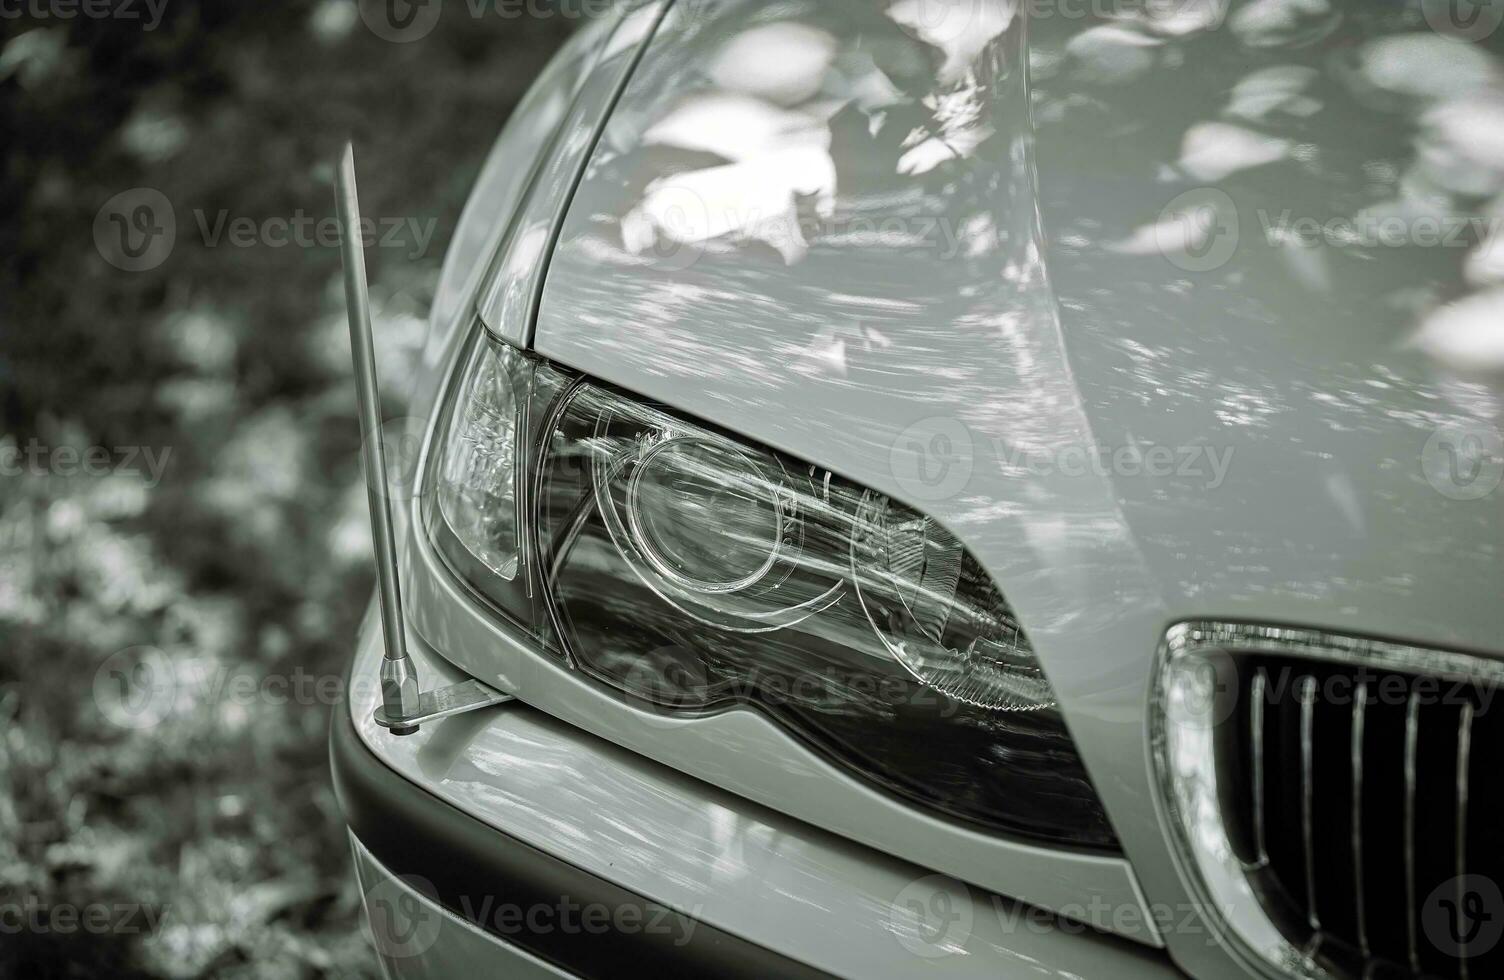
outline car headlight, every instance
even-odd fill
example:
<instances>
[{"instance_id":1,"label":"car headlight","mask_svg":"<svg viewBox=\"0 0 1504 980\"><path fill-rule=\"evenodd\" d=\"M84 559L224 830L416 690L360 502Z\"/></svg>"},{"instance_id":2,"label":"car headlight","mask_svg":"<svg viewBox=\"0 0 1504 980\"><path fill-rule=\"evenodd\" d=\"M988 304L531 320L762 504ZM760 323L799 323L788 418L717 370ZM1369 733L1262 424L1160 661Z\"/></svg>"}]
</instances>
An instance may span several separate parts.
<instances>
[{"instance_id":1,"label":"car headlight","mask_svg":"<svg viewBox=\"0 0 1504 980\"><path fill-rule=\"evenodd\" d=\"M982 826L1041 841L1100 849L1116 848L1113 834L1024 631L998 588L962 543L935 520L814 465L786 458L486 339L477 340L459 379L433 455L428 526L436 546L459 577L553 656L638 703L685 714L751 707L791 730L845 767L912 802Z\"/></svg>"}]
</instances>

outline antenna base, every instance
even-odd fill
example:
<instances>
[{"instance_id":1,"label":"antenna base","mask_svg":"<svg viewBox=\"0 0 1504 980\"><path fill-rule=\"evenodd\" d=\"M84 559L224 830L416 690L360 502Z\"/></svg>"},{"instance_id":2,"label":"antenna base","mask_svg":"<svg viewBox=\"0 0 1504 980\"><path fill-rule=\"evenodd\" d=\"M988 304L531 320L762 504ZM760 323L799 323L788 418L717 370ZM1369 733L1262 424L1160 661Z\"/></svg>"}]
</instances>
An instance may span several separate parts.
<instances>
[{"instance_id":1,"label":"antenna base","mask_svg":"<svg viewBox=\"0 0 1504 980\"><path fill-rule=\"evenodd\" d=\"M385 704L374 713L374 719L378 725L389 730L394 735L409 735L416 732L420 724L463 713L514 701L514 697L488 686L477 680L470 680L423 693L419 697L417 706L410 714L394 715ZM383 665L383 682L386 674L386 661Z\"/></svg>"}]
</instances>

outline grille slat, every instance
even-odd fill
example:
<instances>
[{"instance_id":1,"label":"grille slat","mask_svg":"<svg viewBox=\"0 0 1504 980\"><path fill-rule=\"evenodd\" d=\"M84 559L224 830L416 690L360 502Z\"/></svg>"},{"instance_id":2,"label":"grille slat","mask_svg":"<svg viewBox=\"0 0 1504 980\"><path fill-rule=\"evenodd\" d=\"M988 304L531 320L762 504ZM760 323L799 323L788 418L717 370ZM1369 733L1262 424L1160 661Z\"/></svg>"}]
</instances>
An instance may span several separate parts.
<instances>
[{"instance_id":1,"label":"grille slat","mask_svg":"<svg viewBox=\"0 0 1504 980\"><path fill-rule=\"evenodd\" d=\"M1407 703L1404 769L1405 788L1404 807L1404 868L1406 887L1406 913L1409 961L1412 971L1420 974L1418 927L1418 914L1416 898L1415 835L1415 815L1417 772L1417 757L1419 737L1419 700L1416 693L1412 691Z\"/></svg>"},{"instance_id":2,"label":"grille slat","mask_svg":"<svg viewBox=\"0 0 1504 980\"><path fill-rule=\"evenodd\" d=\"M1250 706L1250 741L1252 756L1252 775L1253 819L1257 866L1262 867L1269 865L1269 857L1266 844L1264 782L1264 705L1268 680L1266 672L1261 669L1256 672L1252 687L1252 702Z\"/></svg>"},{"instance_id":3,"label":"grille slat","mask_svg":"<svg viewBox=\"0 0 1504 980\"><path fill-rule=\"evenodd\" d=\"M1311 928L1319 934L1321 925L1316 893L1316 850L1314 820L1315 787L1314 731L1316 692L1314 678L1306 678L1303 682L1300 699L1300 716L1302 807L1301 820L1302 828L1307 916Z\"/></svg>"},{"instance_id":4,"label":"grille slat","mask_svg":"<svg viewBox=\"0 0 1504 980\"><path fill-rule=\"evenodd\" d=\"M1465 907L1465 877L1467 873L1467 843L1472 729L1475 707L1469 702L1463 706L1459 724L1456 775L1457 787L1456 863L1457 895L1458 908ZM1459 963L1459 975L1462 980L1470 980L1467 948L1464 943Z\"/></svg>"},{"instance_id":5,"label":"grille slat","mask_svg":"<svg viewBox=\"0 0 1504 980\"><path fill-rule=\"evenodd\" d=\"M1365 959L1372 957L1368 939L1364 877L1363 812L1364 738L1368 690L1366 680L1360 682L1354 701L1350 743L1352 788L1351 813L1353 848L1353 874L1355 911L1359 949Z\"/></svg>"}]
</instances>

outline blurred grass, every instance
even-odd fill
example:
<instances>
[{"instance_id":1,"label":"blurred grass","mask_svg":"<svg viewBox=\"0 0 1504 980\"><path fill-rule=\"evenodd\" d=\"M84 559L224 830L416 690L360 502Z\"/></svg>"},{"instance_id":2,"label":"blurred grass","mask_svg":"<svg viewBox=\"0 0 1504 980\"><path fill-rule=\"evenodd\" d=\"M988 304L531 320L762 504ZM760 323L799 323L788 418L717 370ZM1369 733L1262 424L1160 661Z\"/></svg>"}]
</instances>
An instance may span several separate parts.
<instances>
[{"instance_id":1,"label":"blurred grass","mask_svg":"<svg viewBox=\"0 0 1504 980\"><path fill-rule=\"evenodd\" d=\"M162 910L160 927L64 933L30 928L0 936L0 976L374 976L340 818L327 780L325 706L227 698L196 687L161 724L138 730L116 726L91 694L97 669L116 650L146 644L164 651L178 676L342 676L372 581L336 248L207 245L193 212L257 219L332 214L331 162L346 135L355 138L366 215L436 221L433 243L415 260L403 248L369 250L384 375L401 378L417 347L445 245L486 150L516 101L573 24L564 18L473 19L451 4L434 34L411 44L386 43L364 28L351 0L240 4L170 0L160 27L89 18L4 20L0 55L0 130L6 133L0 207L0 444L172 450L160 486L137 474L0 476L0 907L131 906ZM134 187L158 188L174 204L179 236L169 260L152 272L124 273L107 264L93 245L94 216L111 196ZM400 385L387 385L387 416L401 415Z\"/></svg>"}]
</instances>

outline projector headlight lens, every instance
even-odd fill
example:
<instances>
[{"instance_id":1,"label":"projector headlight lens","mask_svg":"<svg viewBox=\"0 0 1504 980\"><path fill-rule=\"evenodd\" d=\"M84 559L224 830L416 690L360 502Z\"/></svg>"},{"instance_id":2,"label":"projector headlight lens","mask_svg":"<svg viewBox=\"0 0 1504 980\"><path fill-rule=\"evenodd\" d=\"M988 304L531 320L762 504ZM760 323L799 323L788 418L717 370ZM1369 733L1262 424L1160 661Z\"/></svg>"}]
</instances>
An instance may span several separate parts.
<instances>
[{"instance_id":1,"label":"projector headlight lens","mask_svg":"<svg viewBox=\"0 0 1504 980\"><path fill-rule=\"evenodd\" d=\"M859 775L919 805L1016 836L1107 851L1117 844L1028 640L999 589L957 538L932 519L818 468L769 452L514 352L495 353L482 341L460 388L467 402L455 405L435 466L442 500L434 533L456 571L582 673L658 710L692 714L742 707L760 711Z\"/></svg>"},{"instance_id":2,"label":"projector headlight lens","mask_svg":"<svg viewBox=\"0 0 1504 980\"><path fill-rule=\"evenodd\" d=\"M671 437L644 448L627 483L627 532L657 573L685 588L709 594L735 593L758 583L778 560L786 521L777 486L748 457L733 448L695 438Z\"/></svg>"}]
</instances>

